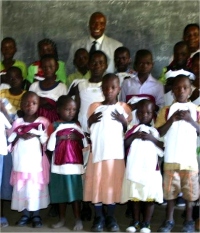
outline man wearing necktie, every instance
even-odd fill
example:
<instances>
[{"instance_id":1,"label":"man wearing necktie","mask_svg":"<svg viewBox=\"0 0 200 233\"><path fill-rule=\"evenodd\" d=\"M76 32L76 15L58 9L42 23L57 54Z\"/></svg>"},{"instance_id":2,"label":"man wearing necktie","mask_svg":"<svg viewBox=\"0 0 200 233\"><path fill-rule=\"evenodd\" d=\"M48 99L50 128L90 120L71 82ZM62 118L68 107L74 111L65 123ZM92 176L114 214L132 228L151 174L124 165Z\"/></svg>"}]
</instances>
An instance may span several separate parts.
<instances>
[{"instance_id":1,"label":"man wearing necktie","mask_svg":"<svg viewBox=\"0 0 200 233\"><path fill-rule=\"evenodd\" d=\"M104 32L106 28L106 17L100 12L96 12L91 15L89 22L89 26L90 36L88 36L84 37L79 40L75 41L71 46L67 63L67 69L70 73L74 72L73 67L73 59L75 51L80 48L84 48L90 53L96 50L100 50L104 52L106 55L108 59L108 67L106 71L106 73L114 73L115 69L114 60L114 53L115 49L122 46L122 43L109 37L104 34Z\"/></svg>"}]
</instances>

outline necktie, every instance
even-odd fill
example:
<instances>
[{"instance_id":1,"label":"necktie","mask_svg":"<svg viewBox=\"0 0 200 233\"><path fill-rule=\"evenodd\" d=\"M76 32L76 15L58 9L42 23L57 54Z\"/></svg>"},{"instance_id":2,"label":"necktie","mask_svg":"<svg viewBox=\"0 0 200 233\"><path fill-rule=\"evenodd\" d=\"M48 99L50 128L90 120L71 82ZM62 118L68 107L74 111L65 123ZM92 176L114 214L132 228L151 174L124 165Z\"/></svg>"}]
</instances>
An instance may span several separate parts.
<instances>
[{"instance_id":1,"label":"necktie","mask_svg":"<svg viewBox=\"0 0 200 233\"><path fill-rule=\"evenodd\" d=\"M93 46L92 44L89 54L91 55L95 50L96 52L96 43L98 42L94 41L93 40Z\"/></svg>"}]
</instances>

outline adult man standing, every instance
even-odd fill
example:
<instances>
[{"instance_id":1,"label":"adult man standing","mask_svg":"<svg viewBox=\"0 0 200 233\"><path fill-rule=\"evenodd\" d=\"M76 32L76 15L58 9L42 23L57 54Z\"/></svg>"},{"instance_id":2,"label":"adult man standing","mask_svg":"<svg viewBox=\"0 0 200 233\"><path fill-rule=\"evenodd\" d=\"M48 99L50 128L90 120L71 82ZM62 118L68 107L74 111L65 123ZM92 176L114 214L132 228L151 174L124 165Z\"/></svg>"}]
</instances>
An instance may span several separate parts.
<instances>
[{"instance_id":1,"label":"adult man standing","mask_svg":"<svg viewBox=\"0 0 200 233\"><path fill-rule=\"evenodd\" d=\"M115 69L114 60L114 53L115 49L122 46L122 43L107 36L104 33L106 26L106 17L100 12L96 12L92 14L90 18L89 23L90 36L84 37L79 40L75 41L71 46L67 63L68 71L69 73L73 72L73 60L74 54L78 48L85 48L88 52L92 52L96 50L100 50L104 52L106 54L108 61L108 67L106 71L106 73L113 73Z\"/></svg>"}]
</instances>

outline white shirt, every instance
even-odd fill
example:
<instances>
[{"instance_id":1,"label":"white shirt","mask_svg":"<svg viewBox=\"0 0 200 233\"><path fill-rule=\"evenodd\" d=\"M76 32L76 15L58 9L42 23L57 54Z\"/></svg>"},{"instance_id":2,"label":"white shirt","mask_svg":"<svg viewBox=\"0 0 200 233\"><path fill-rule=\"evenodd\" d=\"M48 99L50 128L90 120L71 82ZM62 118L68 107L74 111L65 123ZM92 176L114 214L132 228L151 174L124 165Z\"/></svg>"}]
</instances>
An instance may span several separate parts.
<instances>
[{"instance_id":1,"label":"white shirt","mask_svg":"<svg viewBox=\"0 0 200 233\"><path fill-rule=\"evenodd\" d=\"M155 99L156 105L158 105L160 107L164 106L164 88L162 84L158 82L155 78L154 79L150 73L146 81L142 84L136 74L134 77L124 80L121 90L121 101L126 102L126 99L127 95L134 95L145 94L153 96Z\"/></svg>"},{"instance_id":2,"label":"white shirt","mask_svg":"<svg viewBox=\"0 0 200 233\"><path fill-rule=\"evenodd\" d=\"M35 92L38 96L43 97L45 97L51 99L55 101L57 101L58 98L62 95L67 95L67 89L66 85L62 83L58 83L58 85L53 88L49 89L41 89L40 85L40 81L39 81L32 83L29 89L29 91L31 91Z\"/></svg>"}]
</instances>

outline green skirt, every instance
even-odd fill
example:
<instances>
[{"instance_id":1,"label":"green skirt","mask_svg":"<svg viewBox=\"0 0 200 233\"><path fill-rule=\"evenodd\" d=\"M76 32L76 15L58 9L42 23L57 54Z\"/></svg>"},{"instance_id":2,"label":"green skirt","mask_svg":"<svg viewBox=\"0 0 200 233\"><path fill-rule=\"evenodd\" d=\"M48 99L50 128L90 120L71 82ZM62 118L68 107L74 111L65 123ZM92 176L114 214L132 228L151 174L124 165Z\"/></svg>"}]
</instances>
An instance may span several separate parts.
<instances>
[{"instance_id":1,"label":"green skirt","mask_svg":"<svg viewBox=\"0 0 200 233\"><path fill-rule=\"evenodd\" d=\"M64 175L53 173L51 173L50 178L49 190L50 194L51 203L60 203L71 202L81 200L83 199L83 190L82 179L81 175Z\"/></svg>"}]
</instances>

